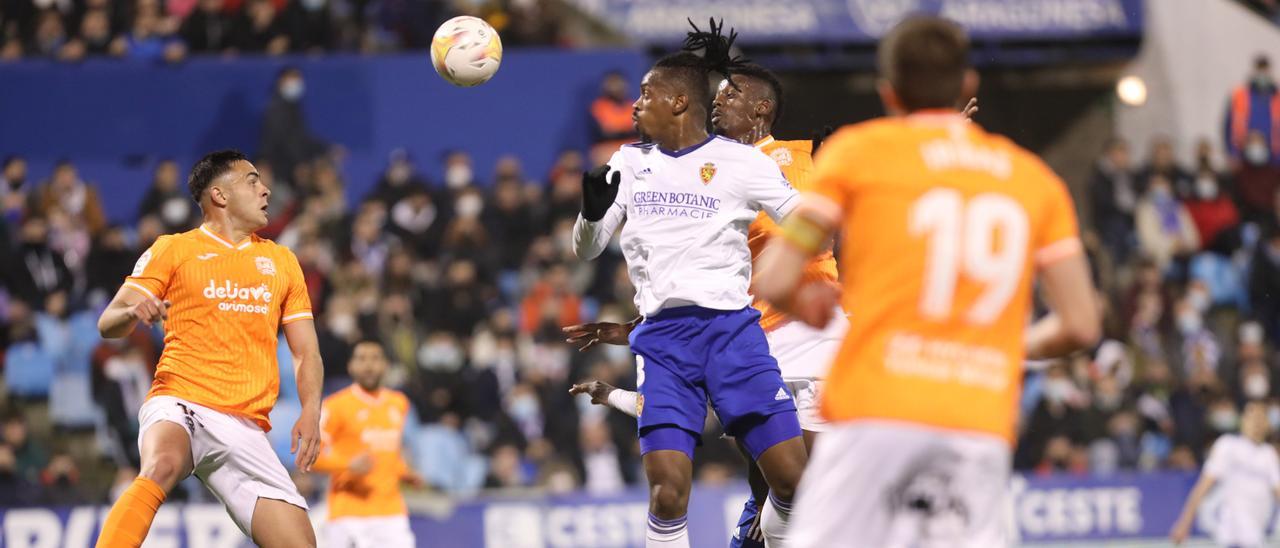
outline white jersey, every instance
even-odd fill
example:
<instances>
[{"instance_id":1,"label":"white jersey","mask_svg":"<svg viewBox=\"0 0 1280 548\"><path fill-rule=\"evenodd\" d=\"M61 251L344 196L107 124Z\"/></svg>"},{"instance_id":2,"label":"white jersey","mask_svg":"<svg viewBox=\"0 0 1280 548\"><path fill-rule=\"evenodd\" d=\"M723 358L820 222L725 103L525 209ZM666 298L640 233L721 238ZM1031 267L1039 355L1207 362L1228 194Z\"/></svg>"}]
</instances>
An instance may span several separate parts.
<instances>
[{"instance_id":1,"label":"white jersey","mask_svg":"<svg viewBox=\"0 0 1280 548\"><path fill-rule=\"evenodd\" d=\"M747 243L748 227L762 209L778 220L799 204L798 193L789 185L774 160L753 147L720 137L710 137L702 143L673 153L653 145L624 145L609 161L610 170L621 174L620 190L614 203L599 222L588 222L579 215L574 230L574 252L582 259L598 257L619 225L626 221L621 237L621 246L636 293L635 302L640 314L650 316L665 308L693 305L720 310L737 310L750 305L751 256Z\"/></svg>"},{"instance_id":2,"label":"white jersey","mask_svg":"<svg viewBox=\"0 0 1280 548\"><path fill-rule=\"evenodd\" d=\"M1273 506L1273 494L1280 485L1280 459L1272 446L1265 443L1256 443L1240 435L1228 434L1217 439L1211 449L1202 472L1216 479L1219 498L1222 502L1213 536L1216 542L1225 546L1262 546Z\"/></svg>"}]
</instances>

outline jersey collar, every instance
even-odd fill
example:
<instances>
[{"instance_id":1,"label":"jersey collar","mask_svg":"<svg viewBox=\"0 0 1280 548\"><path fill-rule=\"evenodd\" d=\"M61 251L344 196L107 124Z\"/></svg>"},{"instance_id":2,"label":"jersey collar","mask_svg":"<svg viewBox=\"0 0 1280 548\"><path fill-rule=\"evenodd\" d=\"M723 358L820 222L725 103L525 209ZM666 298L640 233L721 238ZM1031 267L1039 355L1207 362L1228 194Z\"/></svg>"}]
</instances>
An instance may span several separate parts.
<instances>
[{"instance_id":1,"label":"jersey collar","mask_svg":"<svg viewBox=\"0 0 1280 548\"><path fill-rule=\"evenodd\" d=\"M754 148L761 149L776 141L772 135L768 135L763 138L754 144Z\"/></svg>"},{"instance_id":2,"label":"jersey collar","mask_svg":"<svg viewBox=\"0 0 1280 548\"><path fill-rule=\"evenodd\" d=\"M710 142L716 138L716 134L712 133L704 141L676 151L671 151L659 146L658 149L663 153L669 156L675 157L677 158L694 151Z\"/></svg>"},{"instance_id":3,"label":"jersey collar","mask_svg":"<svg viewBox=\"0 0 1280 548\"><path fill-rule=\"evenodd\" d=\"M367 403L376 403L381 401L384 390L380 387L374 392L367 391L357 384L353 383L351 389L354 395Z\"/></svg>"},{"instance_id":4,"label":"jersey collar","mask_svg":"<svg viewBox=\"0 0 1280 548\"><path fill-rule=\"evenodd\" d=\"M234 245L224 238L207 228L207 225L203 224L199 227L200 231L210 238L228 248L240 250L246 249L252 242L252 236L247 237L238 245Z\"/></svg>"}]
</instances>

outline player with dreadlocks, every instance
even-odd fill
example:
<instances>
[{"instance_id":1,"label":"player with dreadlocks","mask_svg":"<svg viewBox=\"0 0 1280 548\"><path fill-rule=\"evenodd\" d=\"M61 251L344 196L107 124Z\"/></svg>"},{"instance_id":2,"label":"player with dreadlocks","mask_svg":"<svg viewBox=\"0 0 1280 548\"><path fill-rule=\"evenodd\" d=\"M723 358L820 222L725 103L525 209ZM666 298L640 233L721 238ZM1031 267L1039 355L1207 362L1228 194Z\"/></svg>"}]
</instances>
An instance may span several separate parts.
<instances>
[{"instance_id":1,"label":"player with dreadlocks","mask_svg":"<svg viewBox=\"0 0 1280 548\"><path fill-rule=\"evenodd\" d=\"M729 55L736 32L725 37L714 20L709 32L694 31L686 42L686 51L663 58L644 76L633 116L638 130L653 142L624 146L604 165L584 174L582 211L574 227L574 248L579 258L594 259L625 220L620 242L636 292L636 304L643 317L629 337L637 358L638 380L637 412L642 459L650 487L650 512L646 547L689 546L686 513L692 478L692 455L704 423L708 400L728 433L738 439L759 466L771 491L762 513L761 529L772 544L784 540L792 497L807 459L795 406L759 324L760 312L750 306L751 255L747 227L762 210L776 220L786 215L799 198L771 158L746 144L707 133L707 122L712 100L709 77L714 72L726 77L744 62ZM687 50L704 50L702 57Z\"/></svg>"}]
</instances>

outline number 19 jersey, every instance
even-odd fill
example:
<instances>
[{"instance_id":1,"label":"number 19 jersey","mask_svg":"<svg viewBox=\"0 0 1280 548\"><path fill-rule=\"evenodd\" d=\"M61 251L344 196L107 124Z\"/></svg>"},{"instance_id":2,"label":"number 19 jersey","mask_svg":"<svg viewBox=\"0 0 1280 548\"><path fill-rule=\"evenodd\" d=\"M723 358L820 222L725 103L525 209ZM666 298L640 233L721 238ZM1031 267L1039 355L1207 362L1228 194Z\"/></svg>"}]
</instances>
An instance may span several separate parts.
<instances>
[{"instance_id":1,"label":"number 19 jersey","mask_svg":"<svg viewBox=\"0 0 1280 548\"><path fill-rule=\"evenodd\" d=\"M822 411L831 420L883 419L916 423L945 429L986 433L1013 442L1024 351L1024 331L1029 318L1034 270L1081 252L1076 216L1066 186L1037 157L1004 138L986 132L953 113L937 112L874 120L842 129L828 140L815 160L814 192L837 205L843 213L844 244L841 259L846 310L855 310L847 337L828 377Z\"/></svg>"}]
</instances>

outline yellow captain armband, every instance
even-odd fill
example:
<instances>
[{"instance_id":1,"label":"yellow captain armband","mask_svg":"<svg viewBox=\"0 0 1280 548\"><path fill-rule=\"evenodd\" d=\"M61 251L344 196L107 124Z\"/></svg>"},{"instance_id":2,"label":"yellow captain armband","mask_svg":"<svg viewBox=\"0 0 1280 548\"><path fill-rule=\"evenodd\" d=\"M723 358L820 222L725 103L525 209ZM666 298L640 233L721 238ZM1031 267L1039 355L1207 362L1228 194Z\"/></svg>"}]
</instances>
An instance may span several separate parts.
<instances>
[{"instance_id":1,"label":"yellow captain armband","mask_svg":"<svg viewBox=\"0 0 1280 548\"><path fill-rule=\"evenodd\" d=\"M802 251L809 256L815 255L824 248L827 238L827 231L818 221L803 215L799 212L795 212L784 219L781 225L780 235L784 240Z\"/></svg>"}]
</instances>

